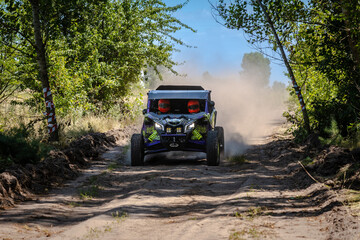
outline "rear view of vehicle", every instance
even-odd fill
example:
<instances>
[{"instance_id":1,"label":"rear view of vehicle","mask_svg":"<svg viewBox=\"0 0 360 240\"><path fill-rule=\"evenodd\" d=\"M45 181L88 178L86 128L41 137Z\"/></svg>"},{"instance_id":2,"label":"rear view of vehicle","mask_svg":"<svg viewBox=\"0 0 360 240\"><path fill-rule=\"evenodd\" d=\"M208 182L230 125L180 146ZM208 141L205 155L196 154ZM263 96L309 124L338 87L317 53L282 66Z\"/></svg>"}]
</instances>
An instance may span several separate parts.
<instances>
[{"instance_id":1,"label":"rear view of vehicle","mask_svg":"<svg viewBox=\"0 0 360 240\"><path fill-rule=\"evenodd\" d=\"M221 156L224 151L224 131L222 127L215 126L217 112L215 108L215 104L211 99L211 91L205 90L199 86L161 85L156 90L152 90L148 92L147 108L143 110L144 120L140 134L133 134L131 141L131 166L143 165L144 161L144 156L148 154L172 151L184 151L205 152L207 156L207 164L213 166L219 165Z\"/></svg>"}]
</instances>

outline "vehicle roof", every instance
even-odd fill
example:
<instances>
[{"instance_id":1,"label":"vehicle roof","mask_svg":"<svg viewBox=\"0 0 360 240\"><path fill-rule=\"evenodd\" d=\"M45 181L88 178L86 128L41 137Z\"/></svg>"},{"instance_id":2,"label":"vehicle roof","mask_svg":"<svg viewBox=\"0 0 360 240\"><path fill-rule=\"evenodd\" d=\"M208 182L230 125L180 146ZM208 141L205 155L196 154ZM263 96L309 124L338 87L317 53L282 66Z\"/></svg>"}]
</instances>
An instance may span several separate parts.
<instances>
[{"instance_id":1,"label":"vehicle roof","mask_svg":"<svg viewBox=\"0 0 360 240\"><path fill-rule=\"evenodd\" d=\"M155 90L204 90L204 88L200 86L190 85L161 85Z\"/></svg>"},{"instance_id":2,"label":"vehicle roof","mask_svg":"<svg viewBox=\"0 0 360 240\"><path fill-rule=\"evenodd\" d=\"M206 90L152 90L148 92L148 99L203 99L207 100L206 99L210 100L210 92L212 91Z\"/></svg>"}]
</instances>

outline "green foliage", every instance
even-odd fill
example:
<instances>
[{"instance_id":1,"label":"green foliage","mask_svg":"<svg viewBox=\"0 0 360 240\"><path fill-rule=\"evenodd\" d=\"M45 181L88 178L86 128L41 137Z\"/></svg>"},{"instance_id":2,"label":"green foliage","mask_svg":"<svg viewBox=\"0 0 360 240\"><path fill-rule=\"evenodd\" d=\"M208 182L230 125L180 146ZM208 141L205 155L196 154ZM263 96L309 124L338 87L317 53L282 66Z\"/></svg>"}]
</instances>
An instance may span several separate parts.
<instances>
[{"instance_id":1,"label":"green foliage","mask_svg":"<svg viewBox=\"0 0 360 240\"><path fill-rule=\"evenodd\" d=\"M360 50L359 46L352 46L351 42L360 37L360 31L353 29L349 29L350 33L345 29L360 17L360 9L358 6L352 9L346 9L352 4L348 3L338 3L329 5L324 2L311 1L309 16L315 24L300 24L295 36L297 43L293 49L291 57L292 61L297 63L294 67L294 73L300 79L299 83L303 86L303 94L308 106L310 121L312 128L318 131L323 138L329 138L333 139L325 142L331 143L342 142L339 138L348 137L355 139L360 129L356 127L359 123L360 119L359 111L360 107L360 91L359 84L360 70L359 60L357 56ZM329 135L329 129L334 129L335 124L338 130L337 139ZM350 10L352 14L344 15L345 9ZM300 112L297 109L295 116ZM325 14L331 11L331 15Z\"/></svg>"},{"instance_id":2,"label":"green foliage","mask_svg":"<svg viewBox=\"0 0 360 240\"><path fill-rule=\"evenodd\" d=\"M9 131L0 133L0 169L3 170L7 167L14 163L24 165L28 163L36 163L42 160L46 157L48 153L51 149L51 147L43 143L39 140L31 137L33 130L31 125L26 126L22 125L21 127L15 128L10 129Z\"/></svg>"},{"instance_id":3,"label":"green foliage","mask_svg":"<svg viewBox=\"0 0 360 240\"><path fill-rule=\"evenodd\" d=\"M107 0L89 0L71 1L56 0L54 1L40 1L40 23L46 49L50 85L59 117L90 113L101 114L111 112L117 109L125 115L135 115L142 96L133 94L134 88L138 88L143 80L143 72L151 67L159 75L158 67L161 66L174 72L172 68L176 63L172 61L171 55L176 49L176 44L185 45L181 40L173 37L174 33L183 28L194 30L173 17L173 13L181 9L187 3L168 6L161 0L142 0L138 1L124 0L111 1ZM18 70L6 73L18 82L16 86L31 90L32 98L25 103L37 108L43 101L43 97L41 84L38 78L38 68L36 62L36 52L34 47L31 4L27 1L6 1L0 5L0 41L4 49L0 51L13 53L7 60L7 66L12 66Z\"/></svg>"},{"instance_id":4,"label":"green foliage","mask_svg":"<svg viewBox=\"0 0 360 240\"><path fill-rule=\"evenodd\" d=\"M327 0L323 1L317 0L305 1L293 0L289 1L269 0L262 0L283 45L287 51L294 74L301 89L307 109L311 129L316 131L324 138L328 137L327 129L335 122L341 136L347 138L357 139L359 134L360 112L360 44L360 31L358 27L360 20L360 6L357 1L335 1ZM241 29L247 34L249 42L261 47L263 43L268 43L273 50L277 52L277 45L262 11L257 1L240 0L233 2L225 0L220 0L215 8L228 28ZM301 139L306 133L303 129L304 124L299 106L291 105L289 111L285 114L288 119L297 125L294 129L294 135ZM294 89L289 89L293 103L298 96Z\"/></svg>"},{"instance_id":5,"label":"green foliage","mask_svg":"<svg viewBox=\"0 0 360 240\"><path fill-rule=\"evenodd\" d=\"M89 200L95 198L99 196L99 191L101 190L99 186L97 185L92 185L90 186L79 190L79 192L80 198L84 200Z\"/></svg>"},{"instance_id":6,"label":"green foliage","mask_svg":"<svg viewBox=\"0 0 360 240\"><path fill-rule=\"evenodd\" d=\"M301 161L301 163L305 166L307 166L313 163L314 163L314 159L310 158L312 157L307 156L306 158Z\"/></svg>"},{"instance_id":7,"label":"green foliage","mask_svg":"<svg viewBox=\"0 0 360 240\"><path fill-rule=\"evenodd\" d=\"M0 45L0 104L1 104L14 94L15 91L18 90L19 86L18 87L19 82L13 77L13 73L16 72L17 56L15 51Z\"/></svg>"}]
</instances>

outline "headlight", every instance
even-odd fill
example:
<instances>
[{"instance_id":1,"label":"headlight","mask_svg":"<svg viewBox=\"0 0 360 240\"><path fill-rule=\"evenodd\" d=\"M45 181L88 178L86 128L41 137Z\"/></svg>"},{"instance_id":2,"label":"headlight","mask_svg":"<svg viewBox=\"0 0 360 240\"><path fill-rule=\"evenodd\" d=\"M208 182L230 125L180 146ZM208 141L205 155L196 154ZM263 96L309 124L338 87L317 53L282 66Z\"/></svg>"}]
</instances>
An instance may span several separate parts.
<instances>
[{"instance_id":1,"label":"headlight","mask_svg":"<svg viewBox=\"0 0 360 240\"><path fill-rule=\"evenodd\" d=\"M191 131L191 130L195 128L195 123L192 123L185 126L185 132Z\"/></svg>"},{"instance_id":2,"label":"headlight","mask_svg":"<svg viewBox=\"0 0 360 240\"><path fill-rule=\"evenodd\" d=\"M154 126L156 130L164 130L164 126L156 122L155 122Z\"/></svg>"}]
</instances>

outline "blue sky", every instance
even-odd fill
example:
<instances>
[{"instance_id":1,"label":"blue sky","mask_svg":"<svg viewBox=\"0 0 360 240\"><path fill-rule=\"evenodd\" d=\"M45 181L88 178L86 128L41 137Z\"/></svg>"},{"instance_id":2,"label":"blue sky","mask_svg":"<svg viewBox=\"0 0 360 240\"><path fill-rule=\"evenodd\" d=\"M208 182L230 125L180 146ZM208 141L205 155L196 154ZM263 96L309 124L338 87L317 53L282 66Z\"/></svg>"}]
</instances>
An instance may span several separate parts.
<instances>
[{"instance_id":1,"label":"blue sky","mask_svg":"<svg viewBox=\"0 0 360 240\"><path fill-rule=\"evenodd\" d=\"M175 69L191 69L193 73L200 74L207 71L214 75L218 75L224 73L235 73L241 71L241 62L244 54L256 51L251 45L246 42L244 35L242 31L232 30L226 28L215 21L211 13L211 7L207 0L191 0L188 4L174 14L179 20L197 30L196 34L186 29L180 30L175 36L191 46L196 46L196 48L187 48L183 46L178 47L181 51L174 54L173 59L178 62L186 62L183 66L178 67ZM271 69L270 83L276 80L284 83L288 83L288 78L282 73L286 70L284 66L272 60ZM177 0L164 0L169 5L174 5L185 1ZM211 0L213 3L217 0Z\"/></svg>"}]
</instances>

